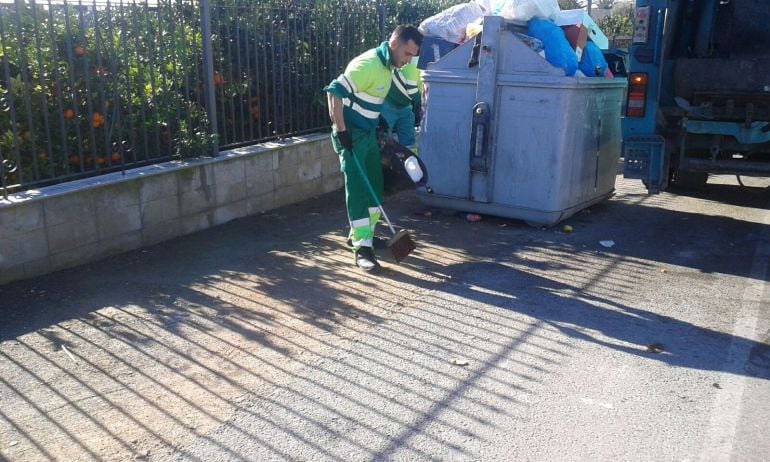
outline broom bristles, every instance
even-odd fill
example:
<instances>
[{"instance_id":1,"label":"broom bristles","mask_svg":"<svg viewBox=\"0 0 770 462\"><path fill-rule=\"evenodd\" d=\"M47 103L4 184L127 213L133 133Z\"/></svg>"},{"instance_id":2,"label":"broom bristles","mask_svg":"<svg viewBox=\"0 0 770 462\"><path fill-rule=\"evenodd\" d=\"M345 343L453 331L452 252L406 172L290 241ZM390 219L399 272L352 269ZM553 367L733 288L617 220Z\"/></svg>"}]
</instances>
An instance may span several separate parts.
<instances>
[{"instance_id":1,"label":"broom bristles","mask_svg":"<svg viewBox=\"0 0 770 462\"><path fill-rule=\"evenodd\" d=\"M388 246L392 257L399 263L409 255L416 247L407 230L402 229L388 241Z\"/></svg>"}]
</instances>

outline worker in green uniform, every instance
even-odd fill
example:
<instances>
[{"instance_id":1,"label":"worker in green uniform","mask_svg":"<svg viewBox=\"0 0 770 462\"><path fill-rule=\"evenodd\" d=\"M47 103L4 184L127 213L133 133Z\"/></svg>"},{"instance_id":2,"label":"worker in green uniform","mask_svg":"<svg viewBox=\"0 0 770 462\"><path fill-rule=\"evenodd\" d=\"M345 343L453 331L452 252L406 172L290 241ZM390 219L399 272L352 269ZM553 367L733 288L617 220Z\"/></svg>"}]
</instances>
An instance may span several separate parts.
<instances>
[{"instance_id":1,"label":"worker in green uniform","mask_svg":"<svg viewBox=\"0 0 770 462\"><path fill-rule=\"evenodd\" d=\"M389 39L376 48L367 51L352 60L347 66L344 72L326 87L329 114L333 124L332 137L333 147L340 157L341 169L344 174L346 199L350 230L349 237L352 242L356 265L367 272L380 268L372 248L375 227L380 217L379 211L351 155L355 156L376 193L380 202L382 200L383 180L379 149L376 137L376 129L384 101L390 89L394 70L402 67L418 55L423 35L412 25L402 25L397 27Z\"/></svg>"},{"instance_id":2,"label":"worker in green uniform","mask_svg":"<svg viewBox=\"0 0 770 462\"><path fill-rule=\"evenodd\" d=\"M412 61L400 69L395 69L393 73L393 82L382 108L382 116L390 130L397 136L399 143L416 153L415 118L420 111L422 87L420 71Z\"/></svg>"}]
</instances>

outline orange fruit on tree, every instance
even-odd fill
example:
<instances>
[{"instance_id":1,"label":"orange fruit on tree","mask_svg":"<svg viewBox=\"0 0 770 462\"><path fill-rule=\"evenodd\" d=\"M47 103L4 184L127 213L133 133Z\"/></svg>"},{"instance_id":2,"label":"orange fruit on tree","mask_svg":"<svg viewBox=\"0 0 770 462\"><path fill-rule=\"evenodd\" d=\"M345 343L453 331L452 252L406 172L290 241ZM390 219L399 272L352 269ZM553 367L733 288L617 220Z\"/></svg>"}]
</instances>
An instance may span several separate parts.
<instances>
[{"instance_id":1,"label":"orange fruit on tree","mask_svg":"<svg viewBox=\"0 0 770 462\"><path fill-rule=\"evenodd\" d=\"M214 77L214 84L217 86L221 86L223 83L223 79L220 73L219 72L215 72Z\"/></svg>"},{"instance_id":2,"label":"orange fruit on tree","mask_svg":"<svg viewBox=\"0 0 770 462\"><path fill-rule=\"evenodd\" d=\"M77 46L75 46L73 50L75 55L78 57L82 57L84 55L85 51L83 47L79 45Z\"/></svg>"},{"instance_id":3,"label":"orange fruit on tree","mask_svg":"<svg viewBox=\"0 0 770 462\"><path fill-rule=\"evenodd\" d=\"M121 158L121 156L119 152L113 152L111 156L112 163L113 162L119 162Z\"/></svg>"},{"instance_id":4,"label":"orange fruit on tree","mask_svg":"<svg viewBox=\"0 0 770 462\"><path fill-rule=\"evenodd\" d=\"M98 157L96 161L97 164L100 165L104 165L106 163L106 159L103 157Z\"/></svg>"},{"instance_id":5,"label":"orange fruit on tree","mask_svg":"<svg viewBox=\"0 0 770 462\"><path fill-rule=\"evenodd\" d=\"M73 165L79 165L80 161L80 157L78 155L74 154L68 157L69 163Z\"/></svg>"},{"instance_id":6,"label":"orange fruit on tree","mask_svg":"<svg viewBox=\"0 0 770 462\"><path fill-rule=\"evenodd\" d=\"M40 152L38 155L39 160L44 161L47 159L47 153L45 152Z\"/></svg>"},{"instance_id":7,"label":"orange fruit on tree","mask_svg":"<svg viewBox=\"0 0 770 462\"><path fill-rule=\"evenodd\" d=\"M71 120L74 116L74 111L71 109L66 109L63 114L65 119L67 120Z\"/></svg>"},{"instance_id":8,"label":"orange fruit on tree","mask_svg":"<svg viewBox=\"0 0 770 462\"><path fill-rule=\"evenodd\" d=\"M94 128L98 128L103 125L104 122L104 118L100 113L96 112L93 115L92 124Z\"/></svg>"}]
</instances>

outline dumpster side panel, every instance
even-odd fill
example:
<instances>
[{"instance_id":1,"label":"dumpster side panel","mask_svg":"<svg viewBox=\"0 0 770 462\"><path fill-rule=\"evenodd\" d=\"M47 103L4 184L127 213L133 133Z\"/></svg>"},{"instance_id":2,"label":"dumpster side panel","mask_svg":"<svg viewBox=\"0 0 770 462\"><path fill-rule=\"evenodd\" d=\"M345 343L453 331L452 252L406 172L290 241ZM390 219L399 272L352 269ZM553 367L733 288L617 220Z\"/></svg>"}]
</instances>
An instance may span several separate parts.
<instances>
[{"instance_id":1,"label":"dumpster side panel","mask_svg":"<svg viewBox=\"0 0 770 462\"><path fill-rule=\"evenodd\" d=\"M506 206L550 210L556 210L558 206L558 188L563 182L563 176L568 173L563 156L558 155L558 148L564 143L556 141L563 136L563 128L554 122L554 108L559 106L556 100L559 95L546 89L518 86L506 85L499 87L499 102L496 115L497 131L493 169L494 173L493 202Z\"/></svg>"},{"instance_id":2,"label":"dumpster side panel","mask_svg":"<svg viewBox=\"0 0 770 462\"><path fill-rule=\"evenodd\" d=\"M426 83L427 102L420 132L419 145L419 153L429 173L429 185L436 194L467 199L470 189L470 171L469 164L471 119L473 106L475 102L475 79L444 81L437 79Z\"/></svg>"}]
</instances>

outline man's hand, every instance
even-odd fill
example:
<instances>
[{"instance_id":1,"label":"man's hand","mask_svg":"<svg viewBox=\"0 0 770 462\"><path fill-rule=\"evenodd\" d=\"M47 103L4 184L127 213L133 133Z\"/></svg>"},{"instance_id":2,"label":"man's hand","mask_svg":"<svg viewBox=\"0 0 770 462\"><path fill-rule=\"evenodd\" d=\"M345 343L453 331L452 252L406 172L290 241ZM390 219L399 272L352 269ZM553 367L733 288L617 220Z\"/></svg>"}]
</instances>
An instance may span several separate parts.
<instances>
[{"instance_id":1,"label":"man's hand","mask_svg":"<svg viewBox=\"0 0 770 462\"><path fill-rule=\"evenodd\" d=\"M337 131L336 135L339 143L342 147L348 150L353 151L353 142L350 133L345 130L342 131Z\"/></svg>"}]
</instances>

